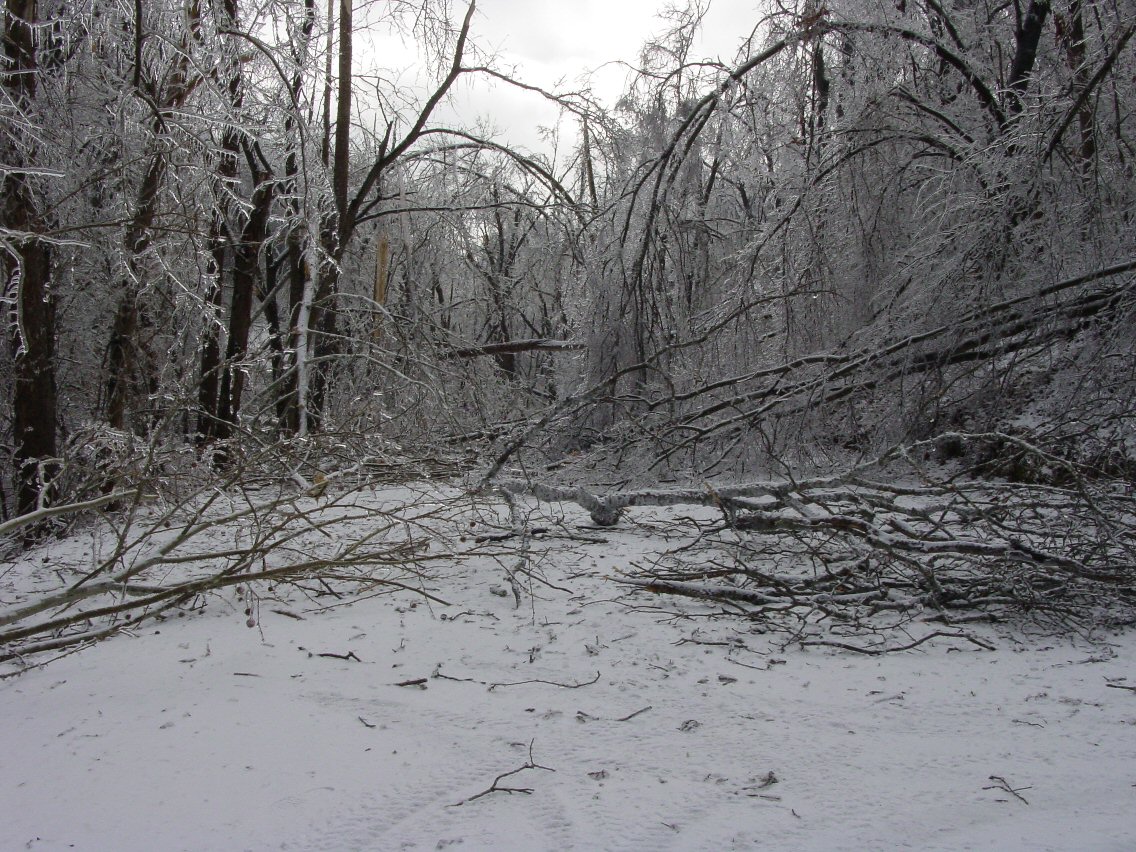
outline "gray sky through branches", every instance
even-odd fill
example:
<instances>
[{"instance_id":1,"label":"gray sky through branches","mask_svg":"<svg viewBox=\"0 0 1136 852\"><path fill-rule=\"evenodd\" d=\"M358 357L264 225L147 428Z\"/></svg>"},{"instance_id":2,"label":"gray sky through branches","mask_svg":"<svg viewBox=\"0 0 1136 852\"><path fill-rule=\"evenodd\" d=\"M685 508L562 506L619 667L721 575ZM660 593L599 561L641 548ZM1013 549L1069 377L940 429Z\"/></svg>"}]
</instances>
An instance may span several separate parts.
<instances>
[{"instance_id":1,"label":"gray sky through branches","mask_svg":"<svg viewBox=\"0 0 1136 852\"><path fill-rule=\"evenodd\" d=\"M594 95L606 106L613 106L625 88L634 64L638 64L644 42L672 26L664 17L668 8L681 4L659 0L528 2L524 0L479 0L471 36L480 49L493 56L497 67L524 82L550 90L576 90L589 82ZM529 149L549 150L538 129L556 124L557 109L536 95L482 79L460 85L441 114L467 127L482 117L498 132L501 141ZM712 58L731 63L739 45L761 19L760 4L754 0L714 0L709 7L691 53L691 59ZM405 65L414 61L415 46L406 39L400 45L384 39L382 50L388 63L393 52L402 54Z\"/></svg>"}]
</instances>

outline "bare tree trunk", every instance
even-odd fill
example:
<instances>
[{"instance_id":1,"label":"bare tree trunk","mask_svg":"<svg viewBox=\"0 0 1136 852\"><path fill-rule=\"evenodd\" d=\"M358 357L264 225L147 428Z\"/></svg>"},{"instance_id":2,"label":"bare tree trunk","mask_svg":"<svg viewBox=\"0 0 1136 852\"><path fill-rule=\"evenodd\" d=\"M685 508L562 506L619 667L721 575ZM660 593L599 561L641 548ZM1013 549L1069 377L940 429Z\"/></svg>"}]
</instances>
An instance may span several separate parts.
<instances>
[{"instance_id":1,"label":"bare tree trunk","mask_svg":"<svg viewBox=\"0 0 1136 852\"><path fill-rule=\"evenodd\" d=\"M340 0L339 43L336 119L332 165L333 214L316 223L312 214L307 220L306 247L301 243L297 203L291 210L295 224L289 247L290 284L294 378L285 392L289 414L284 427L302 435L310 427L318 426L327 400L329 360L340 350L337 321L337 297L341 259L354 233L362 209L386 172L422 135L434 110L460 75L468 70L461 63L476 2L470 0L459 32L449 73L428 99L402 140L388 145L393 122L376 158L372 161L354 197L349 198L352 73L352 0ZM292 183L297 172L296 149L292 151L285 169ZM304 0L309 23L314 17L314 0ZM301 79L298 73L293 79L293 98L296 102ZM310 37L311 25L305 22L305 37ZM312 245L312 240L319 240L318 250Z\"/></svg>"},{"instance_id":2,"label":"bare tree trunk","mask_svg":"<svg viewBox=\"0 0 1136 852\"><path fill-rule=\"evenodd\" d=\"M244 384L244 373L239 362L246 356L251 327L253 303L256 293L265 293L260 254L266 239L273 198L273 188L269 166L256 144L250 141L245 131L235 126L224 134L218 173L217 201L214 221L226 228L236 229L241 221L239 238L234 240L229 234L222 247L229 259L227 267L231 284L226 350L223 363L218 357L211 377L203 365L203 387L206 378L215 384L214 406L207 410L210 421L207 434L222 440L232 436L239 415ZM244 81L240 64L234 54L225 59L228 102L235 125L239 125L244 101ZM242 150L252 175L253 189L249 212L235 211L228 199L238 186L238 155ZM239 27L239 9L237 0L225 0L224 12L227 28L235 32ZM216 461L222 463L226 460L219 456Z\"/></svg>"},{"instance_id":3,"label":"bare tree trunk","mask_svg":"<svg viewBox=\"0 0 1136 852\"><path fill-rule=\"evenodd\" d=\"M268 173L259 169L255 175L256 187L253 195L251 211L234 254L232 296L225 364L222 375L217 414L217 437L228 438L237 423L244 383L244 373L238 364L247 351L251 326L253 299L260 280L260 251L265 241L272 200L272 187Z\"/></svg>"},{"instance_id":4,"label":"bare tree trunk","mask_svg":"<svg viewBox=\"0 0 1136 852\"><path fill-rule=\"evenodd\" d=\"M1032 73L1045 20L1050 10L1050 0L1031 0L1026 12L1017 25L1015 35L1016 47L1008 79L1007 108L1011 116L1021 112L1024 105L1022 99L1028 87L1029 79Z\"/></svg>"},{"instance_id":5,"label":"bare tree trunk","mask_svg":"<svg viewBox=\"0 0 1136 852\"><path fill-rule=\"evenodd\" d=\"M287 343L288 357L284 359L276 404L279 427L282 432L295 435L306 431L306 416L301 416L302 409L306 407L307 339L308 313L310 306L309 278L311 273L304 241L312 237L302 220L300 173L302 134L298 132L297 116L289 114L284 127L288 148L284 166L287 228L284 257L287 285ZM304 19L299 35L300 41L292 47L296 69L289 84L292 103L298 103L303 86L303 69L316 18L315 0L304 0Z\"/></svg>"},{"instance_id":6,"label":"bare tree trunk","mask_svg":"<svg viewBox=\"0 0 1136 852\"><path fill-rule=\"evenodd\" d=\"M335 12L335 0L327 0L326 14L327 24L327 32L325 56L323 100L323 122L321 130L321 160L325 167L330 165L331 151L333 67L334 36L335 30L333 25Z\"/></svg>"},{"instance_id":7,"label":"bare tree trunk","mask_svg":"<svg viewBox=\"0 0 1136 852\"><path fill-rule=\"evenodd\" d=\"M222 306L221 269L214 255L210 262L207 274L213 279L207 283L208 290L206 299L207 309L202 333L201 372L198 391L198 407L196 437L199 444L203 444L214 436L214 425L213 414L216 410L219 391L220 350L218 321Z\"/></svg>"},{"instance_id":8,"label":"bare tree trunk","mask_svg":"<svg viewBox=\"0 0 1136 852\"><path fill-rule=\"evenodd\" d=\"M151 386L154 382L146 376L149 368L138 355L144 350L138 334L143 322L140 300L144 272L139 262L141 255L149 248L152 238L151 231L157 212L159 192L168 164L166 153L157 148L152 154L139 193L138 205L126 231L125 239L128 273L123 282L123 291L107 347L106 358L107 376L104 399L104 415L108 424L116 429L127 429L131 398L137 385Z\"/></svg>"},{"instance_id":9,"label":"bare tree trunk","mask_svg":"<svg viewBox=\"0 0 1136 852\"><path fill-rule=\"evenodd\" d=\"M337 316L337 296L340 271L339 264L354 228L348 209L348 191L350 171L350 147L352 80L352 0L340 0L338 25L339 43L336 115L332 161L332 183L335 211L323 225L321 236L323 247L311 317L313 363L310 375L311 380L308 407L310 426L317 427L322 420L329 390L330 359L340 351Z\"/></svg>"},{"instance_id":10,"label":"bare tree trunk","mask_svg":"<svg viewBox=\"0 0 1136 852\"><path fill-rule=\"evenodd\" d=\"M17 145L7 143L5 157L9 161L3 182L3 226L14 234L15 254L4 259L5 274L4 297L12 306L9 323L13 332L13 434L16 468L16 513L32 512L45 497L38 464L56 456L55 305L50 287L51 255L49 244L34 235L43 229L43 213L38 207L29 174L20 167L31 165L31 157ZM37 70L33 27L38 23L37 0L9 0L5 5L3 44L8 71L0 77L11 100L25 113L30 113L36 97Z\"/></svg>"},{"instance_id":11,"label":"bare tree trunk","mask_svg":"<svg viewBox=\"0 0 1136 852\"><path fill-rule=\"evenodd\" d=\"M142 2L135 5L134 81L137 89L136 95L152 114L148 164L140 186L134 212L125 230L124 243L127 271L123 284L123 292L107 349L107 378L105 386L104 413L109 425L118 429L127 429L132 398L140 392L153 394L158 385L153 358L148 351L148 343L139 333L150 325L142 304L142 296L147 284L147 273L141 261L153 242L154 222L158 213L162 186L170 166L168 117L185 104L201 78L191 58L193 47L201 43L201 6L195 2L186 6L180 49L171 67L161 68L162 74L144 74L140 64L143 60L144 23ZM135 425L147 431L154 424L148 420Z\"/></svg>"},{"instance_id":12,"label":"bare tree trunk","mask_svg":"<svg viewBox=\"0 0 1136 852\"><path fill-rule=\"evenodd\" d=\"M230 206L226 196L234 190L238 172L237 154L239 141L236 129L230 128L225 131L218 157L214 208L209 237L209 294L208 301L212 315L206 318L202 348L201 376L199 390L199 407L198 438L204 441L216 436L216 416L218 408L221 362L219 336L219 319L223 301L223 283L227 269L232 266L229 228Z\"/></svg>"},{"instance_id":13,"label":"bare tree trunk","mask_svg":"<svg viewBox=\"0 0 1136 852\"><path fill-rule=\"evenodd\" d=\"M1084 91L1088 84L1088 74L1082 0L1070 0L1068 15L1057 15L1058 40L1064 47L1068 64L1073 74L1076 91ZM1093 109L1087 97L1076 110L1081 140L1078 152L1082 168L1087 171L1096 155L1096 147L1093 124Z\"/></svg>"}]
</instances>

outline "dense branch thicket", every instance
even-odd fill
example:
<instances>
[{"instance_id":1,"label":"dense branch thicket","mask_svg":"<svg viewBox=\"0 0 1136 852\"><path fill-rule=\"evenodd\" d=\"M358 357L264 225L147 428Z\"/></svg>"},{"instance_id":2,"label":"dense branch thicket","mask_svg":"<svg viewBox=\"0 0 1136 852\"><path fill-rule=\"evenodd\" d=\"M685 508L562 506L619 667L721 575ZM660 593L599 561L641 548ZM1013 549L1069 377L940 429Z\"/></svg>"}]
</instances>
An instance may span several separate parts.
<instances>
[{"instance_id":1,"label":"dense branch thicket","mask_svg":"<svg viewBox=\"0 0 1136 852\"><path fill-rule=\"evenodd\" d=\"M785 586L745 539L775 533L779 561L862 566L844 593L868 602L1039 601L1080 582L1108 583L1122 601L1132 588L1126 497L1136 477L1133 219L1136 203L1132 1L778 2L753 19L730 66L691 55L703 5L671 9L612 109L585 92L549 93L508 77L477 47L477 6L417 0L375 5L219 0L177 4L8 0L5 9L0 89L5 198L0 229L7 344L0 353L0 522L19 516L6 534L30 544L72 516L63 505L124 511L108 494L159 494L176 469L212 470L230 490L256 470L303 491L360 464L481 467L479 488L524 471L532 494L615 481L624 495L668 481L715 482L711 494L752 479L836 477L841 495L807 489L776 507L727 504L721 542L752 593L814 605L836 580ZM475 74L556 102L580 130L577 139L556 139L555 155L518 151L436 117L453 86ZM878 465L879 490L854 484L848 471L918 446L931 513L912 516L882 479L912 472ZM381 38L394 32L420 46L422 78L403 88L382 67ZM680 569L661 566L651 588L692 582ZM1068 532L1040 521L1063 517Z\"/></svg>"}]
</instances>

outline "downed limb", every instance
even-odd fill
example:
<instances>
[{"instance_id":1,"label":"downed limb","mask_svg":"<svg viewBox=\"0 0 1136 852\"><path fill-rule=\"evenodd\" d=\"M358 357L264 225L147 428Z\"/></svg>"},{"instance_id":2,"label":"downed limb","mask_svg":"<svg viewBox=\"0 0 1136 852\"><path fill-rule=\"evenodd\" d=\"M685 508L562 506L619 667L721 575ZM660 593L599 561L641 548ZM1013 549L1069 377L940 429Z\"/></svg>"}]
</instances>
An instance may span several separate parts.
<instances>
[{"instance_id":1,"label":"downed limb","mask_svg":"<svg viewBox=\"0 0 1136 852\"><path fill-rule=\"evenodd\" d=\"M500 782L508 778L530 769L538 769L551 772L556 772L551 768L535 763L533 756L533 745L536 740L531 740L528 749L528 759L525 764L516 769L505 772L497 776L489 787L482 791L458 802L454 803L451 807L458 807L494 793L502 793L530 795L534 792L532 788L508 787L500 786Z\"/></svg>"},{"instance_id":2,"label":"downed limb","mask_svg":"<svg viewBox=\"0 0 1136 852\"><path fill-rule=\"evenodd\" d=\"M0 539L16 530L36 524L46 519L89 511L107 506L126 499L137 497L139 493L137 490L120 490L90 500L40 508L32 512L12 518L0 524Z\"/></svg>"}]
</instances>

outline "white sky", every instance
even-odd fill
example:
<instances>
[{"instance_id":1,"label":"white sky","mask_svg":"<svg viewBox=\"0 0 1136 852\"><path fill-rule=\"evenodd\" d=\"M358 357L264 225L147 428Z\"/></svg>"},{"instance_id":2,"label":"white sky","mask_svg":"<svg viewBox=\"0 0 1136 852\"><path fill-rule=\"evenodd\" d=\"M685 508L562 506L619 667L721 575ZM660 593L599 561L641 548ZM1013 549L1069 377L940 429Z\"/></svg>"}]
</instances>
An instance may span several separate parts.
<instances>
[{"instance_id":1,"label":"white sky","mask_svg":"<svg viewBox=\"0 0 1136 852\"><path fill-rule=\"evenodd\" d=\"M480 48L495 55L498 68L514 71L519 80L548 89L575 89L590 71L594 93L609 106L614 105L628 80L628 68L617 60L636 64L644 42L667 27L657 15L669 5L668 0L479 0L470 37ZM473 125L476 116L486 116L499 132L499 140L526 148L546 150L537 128L555 123L558 110L534 93L526 93L501 83L482 82L471 86L468 82L459 88L449 106L438 114L448 122L454 114L463 125ZM719 58L730 64L742 39L750 34L759 19L763 0L712 0L700 37L691 58ZM457 0L454 14L460 14L463 3Z\"/></svg>"}]
</instances>

